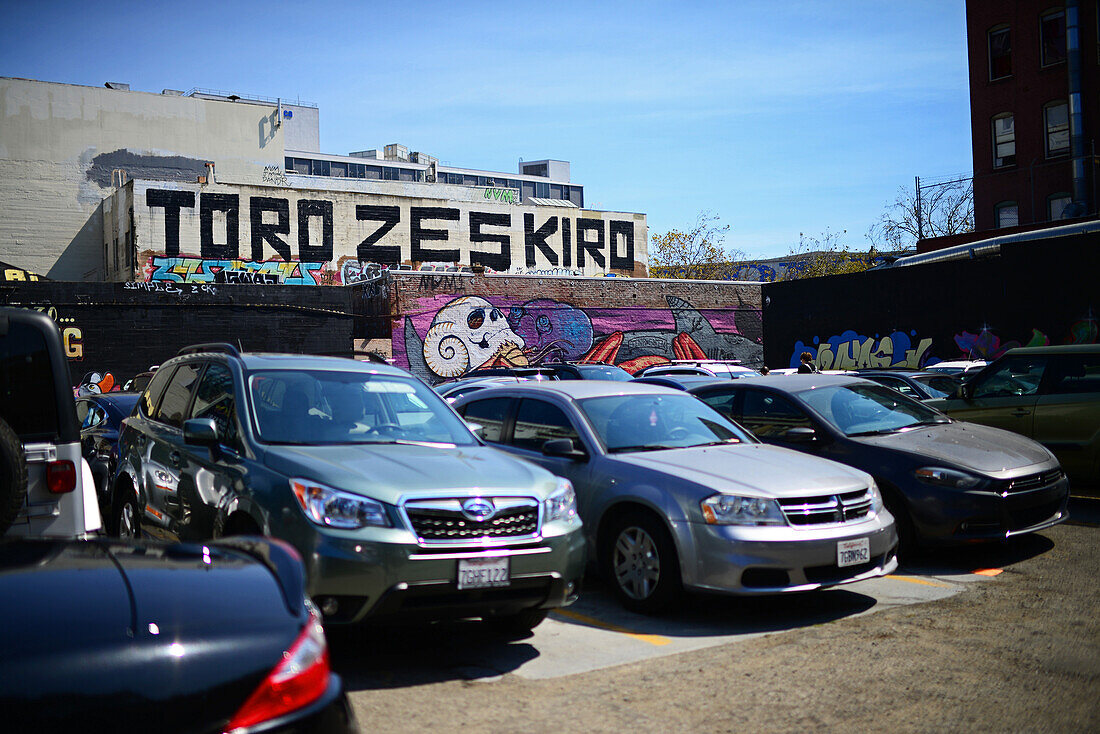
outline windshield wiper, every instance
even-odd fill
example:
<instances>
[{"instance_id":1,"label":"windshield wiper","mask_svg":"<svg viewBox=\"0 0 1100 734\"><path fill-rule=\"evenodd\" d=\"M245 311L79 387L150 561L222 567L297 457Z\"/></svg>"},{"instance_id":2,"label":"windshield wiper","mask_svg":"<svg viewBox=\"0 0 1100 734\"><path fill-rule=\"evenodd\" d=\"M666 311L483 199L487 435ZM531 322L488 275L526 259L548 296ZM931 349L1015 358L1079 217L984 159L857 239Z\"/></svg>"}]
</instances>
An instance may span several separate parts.
<instances>
[{"instance_id":1,"label":"windshield wiper","mask_svg":"<svg viewBox=\"0 0 1100 734\"><path fill-rule=\"evenodd\" d=\"M617 447L610 450L609 453L635 452L663 450L680 447L672 447L662 444L647 444L643 445L638 445Z\"/></svg>"},{"instance_id":2,"label":"windshield wiper","mask_svg":"<svg viewBox=\"0 0 1100 734\"><path fill-rule=\"evenodd\" d=\"M710 446L719 445L728 445L741 443L741 440L736 438L730 438L728 439L717 440L698 444L694 444L685 448Z\"/></svg>"},{"instance_id":3,"label":"windshield wiper","mask_svg":"<svg viewBox=\"0 0 1100 734\"><path fill-rule=\"evenodd\" d=\"M849 437L857 437L879 435L884 435L901 432L902 431L909 427L909 426L886 429L881 429L845 434Z\"/></svg>"}]
</instances>

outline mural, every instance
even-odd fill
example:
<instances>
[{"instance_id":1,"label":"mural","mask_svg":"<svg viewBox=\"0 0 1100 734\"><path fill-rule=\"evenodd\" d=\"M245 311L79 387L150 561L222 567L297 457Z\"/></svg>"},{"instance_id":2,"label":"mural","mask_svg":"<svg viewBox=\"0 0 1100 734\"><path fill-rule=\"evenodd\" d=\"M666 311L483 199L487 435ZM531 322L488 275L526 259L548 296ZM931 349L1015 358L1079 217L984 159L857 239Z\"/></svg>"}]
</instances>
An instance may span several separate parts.
<instances>
[{"instance_id":1,"label":"mural","mask_svg":"<svg viewBox=\"0 0 1100 734\"><path fill-rule=\"evenodd\" d=\"M149 282L165 281L180 283L251 283L297 285L320 285L328 282L323 271L326 263L273 260L257 261L238 259L212 259L192 257L175 257L151 256L145 266L145 280Z\"/></svg>"},{"instance_id":2,"label":"mural","mask_svg":"<svg viewBox=\"0 0 1100 734\"><path fill-rule=\"evenodd\" d=\"M96 372L89 372L84 375L79 384L74 391L75 397L81 397L89 395L107 393L117 388L113 375L109 372L104 373Z\"/></svg>"},{"instance_id":3,"label":"mural","mask_svg":"<svg viewBox=\"0 0 1100 734\"><path fill-rule=\"evenodd\" d=\"M431 381L458 377L482 366L527 366L558 361L601 362L619 365L630 372L676 359L737 359L752 367L762 364L762 347L758 337L750 340L737 322L760 318L757 311L714 308L705 315L683 299L667 295L668 309L642 308L583 308L550 299L525 300L448 294L418 298L416 315L406 316L394 326L394 362Z\"/></svg>"}]
</instances>

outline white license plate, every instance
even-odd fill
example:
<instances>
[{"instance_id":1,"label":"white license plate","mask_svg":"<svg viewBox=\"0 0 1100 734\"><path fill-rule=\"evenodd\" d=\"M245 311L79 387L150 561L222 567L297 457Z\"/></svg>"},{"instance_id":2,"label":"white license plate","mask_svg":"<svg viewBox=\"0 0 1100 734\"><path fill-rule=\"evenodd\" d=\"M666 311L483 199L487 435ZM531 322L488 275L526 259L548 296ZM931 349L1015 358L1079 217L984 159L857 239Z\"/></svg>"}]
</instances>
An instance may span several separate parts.
<instances>
[{"instance_id":1,"label":"white license plate","mask_svg":"<svg viewBox=\"0 0 1100 734\"><path fill-rule=\"evenodd\" d=\"M843 567L855 565L871 561L869 538L860 538L852 540L839 541L837 545L837 563L839 567Z\"/></svg>"},{"instance_id":2,"label":"white license plate","mask_svg":"<svg viewBox=\"0 0 1100 734\"><path fill-rule=\"evenodd\" d=\"M505 587L510 585L509 558L459 559L458 564L457 586L459 590L483 588Z\"/></svg>"}]
</instances>

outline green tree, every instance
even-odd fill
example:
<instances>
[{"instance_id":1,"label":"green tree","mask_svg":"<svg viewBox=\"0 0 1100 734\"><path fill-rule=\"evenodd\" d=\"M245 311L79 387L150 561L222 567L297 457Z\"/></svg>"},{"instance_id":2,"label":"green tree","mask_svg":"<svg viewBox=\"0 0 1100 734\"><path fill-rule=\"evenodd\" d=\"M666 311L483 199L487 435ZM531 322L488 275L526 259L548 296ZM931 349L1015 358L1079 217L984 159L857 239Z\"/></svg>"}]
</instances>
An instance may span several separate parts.
<instances>
[{"instance_id":1,"label":"green tree","mask_svg":"<svg viewBox=\"0 0 1100 734\"><path fill-rule=\"evenodd\" d=\"M793 262L786 269L781 279L788 280L861 272L871 267L877 253L873 246L865 253L852 250L841 242L847 231L834 232L827 228L820 236L808 236L804 233L800 233L798 243L790 248L788 256Z\"/></svg>"},{"instance_id":2,"label":"green tree","mask_svg":"<svg viewBox=\"0 0 1100 734\"><path fill-rule=\"evenodd\" d=\"M730 225L719 225L719 216L707 211L701 211L692 229L685 232L673 229L663 234L654 233L651 240L649 273L651 277L714 280L725 279L730 270L732 262L745 259L744 252L726 249L724 241Z\"/></svg>"}]
</instances>

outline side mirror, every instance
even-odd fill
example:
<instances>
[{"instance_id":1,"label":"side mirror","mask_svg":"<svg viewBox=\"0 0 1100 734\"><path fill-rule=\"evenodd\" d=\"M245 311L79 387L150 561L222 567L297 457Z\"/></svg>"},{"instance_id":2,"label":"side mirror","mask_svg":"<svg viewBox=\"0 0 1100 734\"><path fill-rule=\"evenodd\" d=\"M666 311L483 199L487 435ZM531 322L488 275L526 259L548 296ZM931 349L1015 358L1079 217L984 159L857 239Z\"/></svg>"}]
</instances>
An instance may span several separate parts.
<instances>
[{"instance_id":1,"label":"side mirror","mask_svg":"<svg viewBox=\"0 0 1100 734\"><path fill-rule=\"evenodd\" d=\"M183 438L185 444L212 447L218 445L219 441L218 430L215 421L209 418L196 418L185 421L183 427Z\"/></svg>"},{"instance_id":2,"label":"side mirror","mask_svg":"<svg viewBox=\"0 0 1100 734\"><path fill-rule=\"evenodd\" d=\"M809 443L817 440L817 433L813 428L802 426L800 427L794 427L789 429L783 433L783 439L797 443Z\"/></svg>"},{"instance_id":3,"label":"side mirror","mask_svg":"<svg viewBox=\"0 0 1100 734\"><path fill-rule=\"evenodd\" d=\"M973 396L973 383L967 382L960 385L956 391L955 395L953 397L965 400L970 400Z\"/></svg>"},{"instance_id":4,"label":"side mirror","mask_svg":"<svg viewBox=\"0 0 1100 734\"><path fill-rule=\"evenodd\" d=\"M547 456L567 458L573 460L579 461L587 458L587 453L582 450L576 449L572 439L566 438L552 439L545 442L542 447L542 453Z\"/></svg>"},{"instance_id":5,"label":"side mirror","mask_svg":"<svg viewBox=\"0 0 1100 734\"><path fill-rule=\"evenodd\" d=\"M480 438L485 438L482 436L482 432L484 429L484 425L472 422L467 422L467 426L471 431Z\"/></svg>"}]
</instances>

